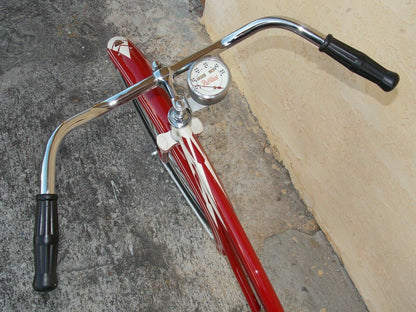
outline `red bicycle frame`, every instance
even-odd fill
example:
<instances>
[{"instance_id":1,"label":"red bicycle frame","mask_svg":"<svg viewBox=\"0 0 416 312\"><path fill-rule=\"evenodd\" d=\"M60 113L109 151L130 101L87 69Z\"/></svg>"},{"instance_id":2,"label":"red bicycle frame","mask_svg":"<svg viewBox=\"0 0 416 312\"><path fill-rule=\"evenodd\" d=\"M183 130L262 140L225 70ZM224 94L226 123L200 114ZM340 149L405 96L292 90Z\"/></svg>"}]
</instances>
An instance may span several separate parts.
<instances>
[{"instance_id":1,"label":"red bicycle frame","mask_svg":"<svg viewBox=\"0 0 416 312\"><path fill-rule=\"evenodd\" d=\"M226 194L215 172L196 135L190 135L183 143L175 146L169 151L180 168L193 192L213 232L217 248L221 252L226 255L252 311L260 311L259 299L266 311L283 311L281 304L247 236L242 227ZM141 52L131 41L127 40L121 45L130 53L120 53L120 44L116 49L110 46L107 50L110 58L129 86L138 82L152 74L152 68L150 63ZM158 133L168 133L171 129L168 119L168 113L172 106L170 98L162 88L156 88L138 97L139 101ZM165 151L158 151L162 161L166 161ZM206 181L201 180L200 174L196 174L197 170L201 171Z\"/></svg>"}]
</instances>

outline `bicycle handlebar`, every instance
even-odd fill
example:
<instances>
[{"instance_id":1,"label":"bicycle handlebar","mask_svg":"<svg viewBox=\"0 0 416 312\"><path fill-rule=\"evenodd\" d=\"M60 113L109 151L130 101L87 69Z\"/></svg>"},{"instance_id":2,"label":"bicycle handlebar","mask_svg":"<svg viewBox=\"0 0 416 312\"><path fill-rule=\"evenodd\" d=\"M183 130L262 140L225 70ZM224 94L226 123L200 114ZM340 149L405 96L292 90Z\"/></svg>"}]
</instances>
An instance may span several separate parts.
<instances>
[{"instance_id":1,"label":"bicycle handlebar","mask_svg":"<svg viewBox=\"0 0 416 312\"><path fill-rule=\"evenodd\" d=\"M75 128L100 116L150 90L158 86L164 87L174 102L171 83L173 78L189 69L193 62L204 56L211 54L216 54L234 45L261 30L271 28L281 28L295 33L317 46L320 51L327 54L354 72L366 78L379 85L384 91L391 91L399 81L399 75L386 69L363 53L328 35L326 38L319 32L294 20L280 17L266 17L254 21L242 27L220 40L202 50L191 55L169 67L163 67L158 69L150 76L134 85L85 111L70 118L58 126L49 139L45 152L42 165L41 184L41 194L36 197L38 204L34 240L35 268L34 289L40 291L46 291L54 289L57 284L56 272L57 260L58 232L57 199L55 192L55 174L56 156L59 146L65 135Z\"/></svg>"}]
</instances>

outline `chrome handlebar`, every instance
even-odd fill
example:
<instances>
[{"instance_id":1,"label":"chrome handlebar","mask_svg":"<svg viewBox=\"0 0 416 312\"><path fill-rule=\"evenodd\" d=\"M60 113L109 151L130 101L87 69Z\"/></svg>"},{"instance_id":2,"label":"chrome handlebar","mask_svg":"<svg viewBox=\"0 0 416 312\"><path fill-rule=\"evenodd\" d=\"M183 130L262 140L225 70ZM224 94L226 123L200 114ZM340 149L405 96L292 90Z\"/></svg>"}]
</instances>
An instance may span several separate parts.
<instances>
[{"instance_id":1,"label":"chrome handlebar","mask_svg":"<svg viewBox=\"0 0 416 312\"><path fill-rule=\"evenodd\" d=\"M324 41L323 35L317 31L292 19L280 17L266 17L254 21L242 27L226 36L222 39L170 66L157 69L154 74L104 101L70 118L59 125L52 134L47 144L42 165L40 194L51 194L55 193L55 177L56 155L60 144L65 136L72 130L110 111L114 108L123 104L148 91L158 86L172 86L172 81L174 77L188 70L191 64L203 56L217 54L231 47L261 30L272 28L281 28L295 33L299 35L319 47Z\"/></svg>"},{"instance_id":2,"label":"chrome handlebar","mask_svg":"<svg viewBox=\"0 0 416 312\"><path fill-rule=\"evenodd\" d=\"M203 49L191 55L169 67L174 76L188 70L192 63L204 56L215 54L217 54L229 48L253 35L258 32L270 28L278 28L293 32L317 46L321 46L325 39L323 34L309 26L306 25L293 19L281 17L264 17L251 22L231 33L222 39Z\"/></svg>"}]
</instances>

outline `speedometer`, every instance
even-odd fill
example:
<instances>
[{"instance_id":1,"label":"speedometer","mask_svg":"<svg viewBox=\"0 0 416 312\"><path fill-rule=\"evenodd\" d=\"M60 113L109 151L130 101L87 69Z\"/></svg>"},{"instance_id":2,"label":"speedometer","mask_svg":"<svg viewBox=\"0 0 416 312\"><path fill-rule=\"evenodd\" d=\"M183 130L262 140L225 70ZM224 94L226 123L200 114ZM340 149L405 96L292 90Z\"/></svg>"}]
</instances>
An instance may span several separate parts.
<instances>
[{"instance_id":1,"label":"speedometer","mask_svg":"<svg viewBox=\"0 0 416 312\"><path fill-rule=\"evenodd\" d=\"M192 98L200 104L207 105L215 104L224 98L230 85L231 80L230 73L226 65L216 57L208 56L196 61L191 67L188 73L188 85Z\"/></svg>"}]
</instances>

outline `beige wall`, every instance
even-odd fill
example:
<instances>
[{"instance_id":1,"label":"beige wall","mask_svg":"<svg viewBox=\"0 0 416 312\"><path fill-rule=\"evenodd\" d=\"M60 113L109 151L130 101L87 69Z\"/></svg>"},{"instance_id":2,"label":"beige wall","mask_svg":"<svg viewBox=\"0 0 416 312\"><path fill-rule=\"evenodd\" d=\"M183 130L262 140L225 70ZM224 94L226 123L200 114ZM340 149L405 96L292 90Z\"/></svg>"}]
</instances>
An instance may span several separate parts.
<instances>
[{"instance_id":1,"label":"beige wall","mask_svg":"<svg viewBox=\"0 0 416 312\"><path fill-rule=\"evenodd\" d=\"M390 93L384 93L378 87L355 75L317 51L316 47L290 33L269 29L221 55L231 67L233 79L245 94L274 147L276 156L281 159L289 170L296 187L343 260L348 271L371 311L416 311L416 94L414 84L416 80L416 1L394 0L343 0L335 1L313 0L271 0L265 1L249 0L207 0L203 21L213 39L217 39L254 18L270 15L289 16L305 22L324 32L330 32L340 39L364 51L387 67L399 72L401 80L397 89Z\"/></svg>"}]
</instances>

